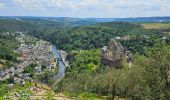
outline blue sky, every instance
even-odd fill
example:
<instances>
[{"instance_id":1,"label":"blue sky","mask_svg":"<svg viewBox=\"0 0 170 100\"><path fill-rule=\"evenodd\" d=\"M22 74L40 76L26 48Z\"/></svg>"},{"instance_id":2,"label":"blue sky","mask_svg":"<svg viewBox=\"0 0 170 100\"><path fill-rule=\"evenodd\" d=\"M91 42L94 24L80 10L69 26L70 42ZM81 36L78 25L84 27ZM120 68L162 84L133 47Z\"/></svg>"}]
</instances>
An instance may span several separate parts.
<instances>
[{"instance_id":1,"label":"blue sky","mask_svg":"<svg viewBox=\"0 0 170 100\"><path fill-rule=\"evenodd\" d=\"M66 17L87 18L116 18L135 17L140 17L161 16L170 16L170 0L0 0L0 16L37 16Z\"/></svg>"}]
</instances>

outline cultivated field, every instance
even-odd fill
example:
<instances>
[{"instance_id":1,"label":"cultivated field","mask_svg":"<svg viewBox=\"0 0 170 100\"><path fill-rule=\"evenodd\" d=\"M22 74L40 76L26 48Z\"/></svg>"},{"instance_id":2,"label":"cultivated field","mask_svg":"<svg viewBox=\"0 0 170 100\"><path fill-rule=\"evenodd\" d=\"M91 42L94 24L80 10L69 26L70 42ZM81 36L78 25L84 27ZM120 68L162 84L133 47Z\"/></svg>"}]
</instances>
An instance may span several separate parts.
<instances>
[{"instance_id":1,"label":"cultivated field","mask_svg":"<svg viewBox=\"0 0 170 100\"><path fill-rule=\"evenodd\" d=\"M143 23L142 26L146 29L168 29L169 28L170 30L170 23Z\"/></svg>"}]
</instances>

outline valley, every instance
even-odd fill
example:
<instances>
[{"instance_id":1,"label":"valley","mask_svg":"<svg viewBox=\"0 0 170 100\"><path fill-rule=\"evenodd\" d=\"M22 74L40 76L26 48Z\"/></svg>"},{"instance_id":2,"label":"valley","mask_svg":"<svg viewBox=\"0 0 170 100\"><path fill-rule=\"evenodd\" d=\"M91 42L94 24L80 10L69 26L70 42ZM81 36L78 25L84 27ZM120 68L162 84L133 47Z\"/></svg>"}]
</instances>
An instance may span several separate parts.
<instances>
[{"instance_id":1,"label":"valley","mask_svg":"<svg viewBox=\"0 0 170 100\"><path fill-rule=\"evenodd\" d=\"M122 19L121 22L117 21L112 22L107 19L93 19L59 18L17 17L13 17L0 19L0 100L10 99L17 100L97 100L117 100L121 99L126 100L133 100L158 99L167 100L169 97L170 70L169 66L170 50L170 37L168 33L170 32L169 24L168 20L164 22L146 22L139 18L138 21L130 22L122 21L128 19ZM144 18L143 20L150 20L150 18Z\"/></svg>"}]
</instances>

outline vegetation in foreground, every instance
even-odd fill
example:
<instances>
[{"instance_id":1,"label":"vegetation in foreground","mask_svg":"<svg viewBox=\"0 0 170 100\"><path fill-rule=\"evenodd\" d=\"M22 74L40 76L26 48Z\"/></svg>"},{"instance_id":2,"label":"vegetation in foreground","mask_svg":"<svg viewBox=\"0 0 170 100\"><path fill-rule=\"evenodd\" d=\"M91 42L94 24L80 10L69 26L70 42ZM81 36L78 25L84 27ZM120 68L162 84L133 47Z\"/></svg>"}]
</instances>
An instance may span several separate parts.
<instances>
[{"instance_id":1,"label":"vegetation in foreground","mask_svg":"<svg viewBox=\"0 0 170 100\"><path fill-rule=\"evenodd\" d=\"M166 44L162 43L158 43L160 44L155 44L153 48L149 48L145 53L146 56L136 54L134 58L134 61L132 67L124 66L122 66L124 67L119 69L109 68L105 66L100 65L94 70L89 69L88 65L95 62L99 62L99 59L94 60L90 60L92 56L94 58L98 56L96 52L96 55L87 55L83 52L76 55L73 63L71 63L71 67L67 69L66 75L64 79L60 82L61 87L60 87L62 92L69 93L70 96L78 96L78 97L84 94L84 93L89 96L89 98L93 95L92 97L99 96L107 96L107 98L113 99L117 96L120 98L122 98L140 100L148 100L153 99L164 100L168 100L170 96L170 89L169 91L170 82L168 79L168 75L167 71L169 70L170 62L169 64L170 52L170 46ZM92 51L87 51L94 54L92 49ZM82 57L86 59L82 60ZM97 63L96 66L98 65ZM82 66L87 66L85 67Z\"/></svg>"}]
</instances>

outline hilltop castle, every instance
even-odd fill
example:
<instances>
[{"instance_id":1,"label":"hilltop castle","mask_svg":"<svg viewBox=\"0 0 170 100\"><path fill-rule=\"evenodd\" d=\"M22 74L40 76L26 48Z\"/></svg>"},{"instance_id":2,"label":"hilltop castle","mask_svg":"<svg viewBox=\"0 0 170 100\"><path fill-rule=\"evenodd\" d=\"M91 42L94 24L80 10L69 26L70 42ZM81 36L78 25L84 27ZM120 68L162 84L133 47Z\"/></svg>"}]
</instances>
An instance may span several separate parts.
<instances>
[{"instance_id":1,"label":"hilltop castle","mask_svg":"<svg viewBox=\"0 0 170 100\"><path fill-rule=\"evenodd\" d=\"M100 59L102 64L107 65L111 67L115 67L116 68L121 66L123 62L123 61L126 57L126 55L127 55L125 50L123 46L118 42L114 39L113 39L109 42L108 46L104 46L101 50L101 55Z\"/></svg>"}]
</instances>

